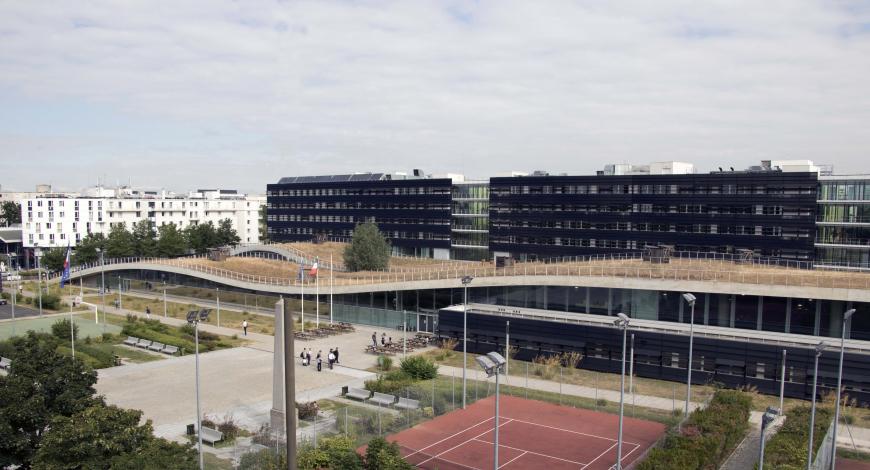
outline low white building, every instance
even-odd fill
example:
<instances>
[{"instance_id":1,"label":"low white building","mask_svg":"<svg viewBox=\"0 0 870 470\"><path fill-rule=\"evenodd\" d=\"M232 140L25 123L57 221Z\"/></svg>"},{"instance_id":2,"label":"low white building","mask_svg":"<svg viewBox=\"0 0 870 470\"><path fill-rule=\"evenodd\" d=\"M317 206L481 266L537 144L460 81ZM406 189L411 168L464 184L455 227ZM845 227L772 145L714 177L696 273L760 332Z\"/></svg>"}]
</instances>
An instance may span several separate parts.
<instances>
[{"instance_id":1,"label":"low white building","mask_svg":"<svg viewBox=\"0 0 870 470\"><path fill-rule=\"evenodd\" d=\"M44 248L74 246L90 233L102 233L108 235L112 226L123 223L129 231L134 224L144 219L149 219L158 227L172 222L182 230L191 225L211 222L215 224L229 218L243 243L259 243L259 210L265 203L265 196L250 196L231 190L210 189L193 191L183 196L164 191L140 191L124 187L116 188L95 187L84 191L82 196L76 197L57 196L50 194L21 199L23 246L29 248L37 247Z\"/></svg>"}]
</instances>

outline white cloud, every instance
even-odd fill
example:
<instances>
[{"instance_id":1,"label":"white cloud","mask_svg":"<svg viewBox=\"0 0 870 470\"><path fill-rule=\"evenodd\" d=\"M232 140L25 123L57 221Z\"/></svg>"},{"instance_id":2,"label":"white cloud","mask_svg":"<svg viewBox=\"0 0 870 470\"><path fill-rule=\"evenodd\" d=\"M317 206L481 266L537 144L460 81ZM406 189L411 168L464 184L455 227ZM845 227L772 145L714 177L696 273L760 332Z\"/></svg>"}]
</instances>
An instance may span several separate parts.
<instances>
[{"instance_id":1,"label":"white cloud","mask_svg":"<svg viewBox=\"0 0 870 470\"><path fill-rule=\"evenodd\" d=\"M38 119L18 123L13 130L0 128L1 159L27 159L4 185L29 186L43 177L33 174L37 163L70 161L96 165L105 173L125 178L133 172L143 184L182 188L206 184L258 189L282 175L419 168L484 176L511 169L542 169L587 173L613 161L690 160L705 168L749 165L761 158L809 158L849 172L867 171L870 112L870 11L859 4L801 1L739 2L730 1L542 2L218 2L205 0L164 4L122 1L0 3L0 91L0 98L15 98L12 107L0 102L0 123L13 121L21 105L73 101L80 104L82 122L88 123L90 105L132 117L129 129L105 129L96 121L86 137L61 133L45 138ZM72 166L65 175L80 185L92 182L93 170ZM138 125L149 122L172 131L164 138L152 129L137 139Z\"/></svg>"}]
</instances>

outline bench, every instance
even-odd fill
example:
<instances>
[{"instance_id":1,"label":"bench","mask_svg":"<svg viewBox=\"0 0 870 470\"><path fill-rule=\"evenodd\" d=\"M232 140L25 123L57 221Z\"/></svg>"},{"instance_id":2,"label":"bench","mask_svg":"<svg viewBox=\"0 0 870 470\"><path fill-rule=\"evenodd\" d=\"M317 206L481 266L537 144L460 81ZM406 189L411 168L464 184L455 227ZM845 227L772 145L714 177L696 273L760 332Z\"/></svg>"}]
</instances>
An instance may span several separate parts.
<instances>
[{"instance_id":1,"label":"bench","mask_svg":"<svg viewBox=\"0 0 870 470\"><path fill-rule=\"evenodd\" d=\"M8 369L11 365L11 360L8 358L4 357L0 357L0 369Z\"/></svg>"},{"instance_id":2,"label":"bench","mask_svg":"<svg viewBox=\"0 0 870 470\"><path fill-rule=\"evenodd\" d=\"M163 343L157 342L153 342L152 344L147 347L147 349L153 351L158 352L162 351L165 346Z\"/></svg>"},{"instance_id":3,"label":"bench","mask_svg":"<svg viewBox=\"0 0 870 470\"><path fill-rule=\"evenodd\" d=\"M146 349L152 344L151 340L140 339L136 346L140 348Z\"/></svg>"},{"instance_id":4,"label":"bench","mask_svg":"<svg viewBox=\"0 0 870 470\"><path fill-rule=\"evenodd\" d=\"M178 351L178 347L176 346L169 345L165 345L161 352L166 354L173 355L177 353Z\"/></svg>"},{"instance_id":5,"label":"bench","mask_svg":"<svg viewBox=\"0 0 870 470\"><path fill-rule=\"evenodd\" d=\"M123 341L123 344L131 346L135 346L138 342L139 338L128 336L128 338L127 339Z\"/></svg>"},{"instance_id":6,"label":"bench","mask_svg":"<svg viewBox=\"0 0 870 470\"><path fill-rule=\"evenodd\" d=\"M200 429L202 440L209 443L213 446L218 442L222 441L223 437L222 432L206 427L201 427Z\"/></svg>"},{"instance_id":7,"label":"bench","mask_svg":"<svg viewBox=\"0 0 870 470\"><path fill-rule=\"evenodd\" d=\"M371 396L371 392L369 390L357 388L348 388L348 393L347 391L346 396L352 398L360 400L367 400Z\"/></svg>"},{"instance_id":8,"label":"bench","mask_svg":"<svg viewBox=\"0 0 870 470\"><path fill-rule=\"evenodd\" d=\"M396 398L395 396L383 393L375 392L369 400L371 402L377 403L379 405L386 406L390 406L395 402Z\"/></svg>"},{"instance_id":9,"label":"bench","mask_svg":"<svg viewBox=\"0 0 870 470\"><path fill-rule=\"evenodd\" d=\"M417 400L406 398L401 398L401 396L395 406L398 408L403 409L414 410L419 408L420 404L419 400Z\"/></svg>"}]
</instances>

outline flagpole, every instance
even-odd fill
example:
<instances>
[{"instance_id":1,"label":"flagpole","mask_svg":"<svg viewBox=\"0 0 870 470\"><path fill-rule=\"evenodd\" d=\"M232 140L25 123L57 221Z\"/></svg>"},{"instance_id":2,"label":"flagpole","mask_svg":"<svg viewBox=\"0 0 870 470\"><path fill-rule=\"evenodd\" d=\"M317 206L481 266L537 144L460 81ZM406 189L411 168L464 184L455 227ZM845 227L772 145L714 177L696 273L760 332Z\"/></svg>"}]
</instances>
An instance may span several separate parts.
<instances>
[{"instance_id":1,"label":"flagpole","mask_svg":"<svg viewBox=\"0 0 870 470\"><path fill-rule=\"evenodd\" d=\"M305 282L304 265L301 269L301 294L300 298L301 312L301 332L305 333L304 332L305 325L304 324L304 292Z\"/></svg>"},{"instance_id":2,"label":"flagpole","mask_svg":"<svg viewBox=\"0 0 870 470\"><path fill-rule=\"evenodd\" d=\"M72 296L72 285L70 282L69 286L69 290L71 298L70 301L70 306L69 317L71 328L71 343L72 357L75 358L75 343L74 330L73 311L73 307L74 299Z\"/></svg>"}]
</instances>

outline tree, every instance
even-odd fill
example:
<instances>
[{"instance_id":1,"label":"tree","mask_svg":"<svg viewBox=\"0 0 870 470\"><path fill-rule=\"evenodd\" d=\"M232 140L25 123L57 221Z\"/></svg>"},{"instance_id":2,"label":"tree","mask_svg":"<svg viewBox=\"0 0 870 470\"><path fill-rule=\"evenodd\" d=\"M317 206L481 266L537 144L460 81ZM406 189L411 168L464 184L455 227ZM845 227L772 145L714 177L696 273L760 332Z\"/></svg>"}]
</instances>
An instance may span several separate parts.
<instances>
[{"instance_id":1,"label":"tree","mask_svg":"<svg viewBox=\"0 0 870 470\"><path fill-rule=\"evenodd\" d=\"M53 248L44 252L43 253L40 260L40 267L49 271L54 271L54 272L62 270L65 262L67 249L58 247L59 248Z\"/></svg>"},{"instance_id":2,"label":"tree","mask_svg":"<svg viewBox=\"0 0 870 470\"><path fill-rule=\"evenodd\" d=\"M106 241L106 257L111 258L131 257L135 255L135 241L133 236L127 229L125 223L118 223L112 227Z\"/></svg>"},{"instance_id":3,"label":"tree","mask_svg":"<svg viewBox=\"0 0 870 470\"><path fill-rule=\"evenodd\" d=\"M21 224L21 209L18 203L11 201L4 201L0 206L0 219L2 219L6 226L14 224Z\"/></svg>"},{"instance_id":4,"label":"tree","mask_svg":"<svg viewBox=\"0 0 870 470\"><path fill-rule=\"evenodd\" d=\"M413 470L413 466L404 460L401 456L399 447L396 442L389 442L385 439L381 437L377 437L368 443L365 456L365 470Z\"/></svg>"},{"instance_id":5,"label":"tree","mask_svg":"<svg viewBox=\"0 0 870 470\"><path fill-rule=\"evenodd\" d=\"M208 223L199 224L188 226L184 232L189 244L189 247L199 254L207 252L209 248L219 246L217 233L213 224L210 220Z\"/></svg>"},{"instance_id":6,"label":"tree","mask_svg":"<svg viewBox=\"0 0 870 470\"><path fill-rule=\"evenodd\" d=\"M345 248L344 255L344 262L347 268L352 271L371 270L379 270L386 269L389 263L390 253L390 246L375 224L371 223L365 223L356 226L353 233L351 243Z\"/></svg>"},{"instance_id":7,"label":"tree","mask_svg":"<svg viewBox=\"0 0 870 470\"><path fill-rule=\"evenodd\" d=\"M238 234L233 227L232 222L229 218L220 221L217 230L217 238L218 244L214 247L218 246L237 245L240 241Z\"/></svg>"},{"instance_id":8,"label":"tree","mask_svg":"<svg viewBox=\"0 0 870 470\"><path fill-rule=\"evenodd\" d=\"M175 257L184 255L188 249L188 243L183 232L178 230L178 227L173 223L160 226L158 229L159 236L157 242L157 255L165 257Z\"/></svg>"},{"instance_id":9,"label":"tree","mask_svg":"<svg viewBox=\"0 0 870 470\"><path fill-rule=\"evenodd\" d=\"M106 246L106 237L101 233L91 233L82 239L75 250L75 262L78 264L87 264L99 261L99 253L96 249L105 250Z\"/></svg>"},{"instance_id":10,"label":"tree","mask_svg":"<svg viewBox=\"0 0 870 470\"><path fill-rule=\"evenodd\" d=\"M153 222L149 219L143 219L132 225L132 234L135 256L144 257L155 257L157 254L157 242L156 238L157 233Z\"/></svg>"},{"instance_id":11,"label":"tree","mask_svg":"<svg viewBox=\"0 0 870 470\"><path fill-rule=\"evenodd\" d=\"M264 243L269 241L269 236L267 222L267 210L266 205L262 205L259 209L259 221L258 225L259 235L259 240Z\"/></svg>"},{"instance_id":12,"label":"tree","mask_svg":"<svg viewBox=\"0 0 870 470\"><path fill-rule=\"evenodd\" d=\"M183 446L155 438L150 420L139 426L142 411L125 409L101 404L85 409L69 417L60 415L54 419L33 459L33 467L41 469L68 469L70 463L76 463L74 468L101 469L154 468L197 469L198 460L190 445Z\"/></svg>"},{"instance_id":13,"label":"tree","mask_svg":"<svg viewBox=\"0 0 870 470\"><path fill-rule=\"evenodd\" d=\"M81 362L57 353L58 340L46 334L29 331L26 336L11 338L12 346L10 353L12 366L8 376L0 376L0 464L0 468L17 465L28 467L54 417L59 416L69 417L91 406L102 403L102 399L95 396L96 373Z\"/></svg>"}]
</instances>

